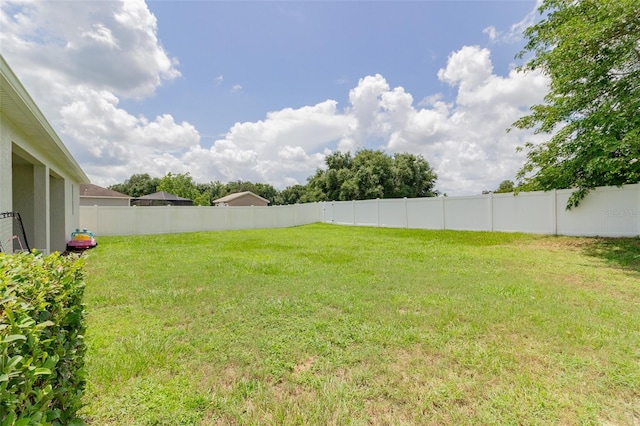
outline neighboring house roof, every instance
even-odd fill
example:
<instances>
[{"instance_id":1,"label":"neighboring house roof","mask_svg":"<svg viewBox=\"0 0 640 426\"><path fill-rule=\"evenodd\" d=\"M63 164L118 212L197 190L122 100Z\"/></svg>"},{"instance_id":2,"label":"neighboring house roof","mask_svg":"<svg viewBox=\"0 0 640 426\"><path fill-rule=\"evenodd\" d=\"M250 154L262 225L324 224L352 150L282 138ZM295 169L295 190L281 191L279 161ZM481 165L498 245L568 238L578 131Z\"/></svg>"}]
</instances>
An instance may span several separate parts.
<instances>
[{"instance_id":1,"label":"neighboring house roof","mask_svg":"<svg viewBox=\"0 0 640 426\"><path fill-rule=\"evenodd\" d=\"M2 106L2 112L25 133L28 138L38 143L41 151L45 153L79 183L90 181L77 162L70 153L38 107L7 63L2 55L0 55L0 102Z\"/></svg>"},{"instance_id":2,"label":"neighboring house roof","mask_svg":"<svg viewBox=\"0 0 640 426\"><path fill-rule=\"evenodd\" d=\"M128 195L92 184L80 184L80 197L100 197L123 198L133 198Z\"/></svg>"},{"instance_id":3,"label":"neighboring house roof","mask_svg":"<svg viewBox=\"0 0 640 426\"><path fill-rule=\"evenodd\" d=\"M192 200L174 195L164 191L160 191L155 193L136 198L142 200L157 200L178 201L192 201Z\"/></svg>"},{"instance_id":4,"label":"neighboring house roof","mask_svg":"<svg viewBox=\"0 0 640 426\"><path fill-rule=\"evenodd\" d=\"M270 201L253 193L250 191L243 191L245 192L233 193L218 199L214 200L213 203L227 203L236 199L241 198L248 195L255 197L255 198L264 201L262 202L270 203Z\"/></svg>"}]
</instances>

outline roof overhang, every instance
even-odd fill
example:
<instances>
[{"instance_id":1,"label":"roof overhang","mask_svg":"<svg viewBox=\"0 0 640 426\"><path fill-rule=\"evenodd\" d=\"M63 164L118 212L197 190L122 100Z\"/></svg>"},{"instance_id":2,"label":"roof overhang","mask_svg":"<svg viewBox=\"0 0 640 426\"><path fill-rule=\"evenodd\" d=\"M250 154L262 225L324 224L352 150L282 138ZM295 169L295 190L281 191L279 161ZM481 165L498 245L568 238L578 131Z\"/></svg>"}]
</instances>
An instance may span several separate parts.
<instances>
[{"instance_id":1,"label":"roof overhang","mask_svg":"<svg viewBox=\"0 0 640 426\"><path fill-rule=\"evenodd\" d=\"M57 134L7 63L2 55L0 55L0 109L4 115L20 129L30 140L34 142L45 155L79 183L88 183L89 179Z\"/></svg>"}]
</instances>

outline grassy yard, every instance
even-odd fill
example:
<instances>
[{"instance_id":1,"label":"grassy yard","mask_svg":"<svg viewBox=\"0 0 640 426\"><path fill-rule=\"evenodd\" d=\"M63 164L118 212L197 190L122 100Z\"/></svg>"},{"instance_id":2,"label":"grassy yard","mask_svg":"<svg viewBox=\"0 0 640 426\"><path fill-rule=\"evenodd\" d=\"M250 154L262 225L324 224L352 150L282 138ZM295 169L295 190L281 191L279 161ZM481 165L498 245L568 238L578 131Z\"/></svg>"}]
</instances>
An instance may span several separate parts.
<instances>
[{"instance_id":1,"label":"grassy yard","mask_svg":"<svg viewBox=\"0 0 640 426\"><path fill-rule=\"evenodd\" d=\"M640 424L640 239L610 240L493 233L343 227L320 224L296 228L132 237L101 237L99 247L88 254L86 299L88 314L88 386L82 415L89 425L344 424L422 424L445 425L482 424Z\"/></svg>"}]
</instances>

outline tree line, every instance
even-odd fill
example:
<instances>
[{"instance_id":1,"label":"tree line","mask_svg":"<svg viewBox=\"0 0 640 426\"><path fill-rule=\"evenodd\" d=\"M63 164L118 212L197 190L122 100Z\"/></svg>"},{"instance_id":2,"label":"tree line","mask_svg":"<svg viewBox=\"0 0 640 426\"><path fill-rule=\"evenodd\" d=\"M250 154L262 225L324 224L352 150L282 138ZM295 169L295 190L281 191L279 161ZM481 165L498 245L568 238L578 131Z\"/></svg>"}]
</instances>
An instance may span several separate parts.
<instances>
[{"instance_id":1,"label":"tree line","mask_svg":"<svg viewBox=\"0 0 640 426\"><path fill-rule=\"evenodd\" d=\"M168 173L163 178L152 177L147 173L133 175L122 183L109 186L109 189L123 193L135 198L162 191L193 200L195 205L212 205L213 201L233 193L249 191L270 201L270 205L279 205L321 201L338 201L383 198L401 198L430 197L440 194L435 188L437 176L423 156L405 153L390 155L378 150L361 149L354 156L349 152L335 152L325 158L326 169L317 169L315 174L308 178L307 184L290 186L280 191L270 184L238 180L226 183L215 181L207 183L197 183L189 173L181 174Z\"/></svg>"}]
</instances>

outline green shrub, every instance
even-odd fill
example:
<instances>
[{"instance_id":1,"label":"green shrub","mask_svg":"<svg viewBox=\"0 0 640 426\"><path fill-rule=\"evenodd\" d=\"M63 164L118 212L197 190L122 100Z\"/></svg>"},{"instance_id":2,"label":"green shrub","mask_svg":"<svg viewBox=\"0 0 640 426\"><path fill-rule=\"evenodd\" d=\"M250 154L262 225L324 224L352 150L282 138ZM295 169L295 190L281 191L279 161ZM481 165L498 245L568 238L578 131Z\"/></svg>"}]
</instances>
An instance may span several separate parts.
<instances>
[{"instance_id":1,"label":"green shrub","mask_svg":"<svg viewBox=\"0 0 640 426\"><path fill-rule=\"evenodd\" d=\"M81 406L81 399L85 383L84 363L85 345L83 338L85 328L83 298L84 291L83 260L75 256L62 256L58 253L45 256L34 253L7 255L0 253L0 425L56 424L68 424L77 422L76 413Z\"/></svg>"}]
</instances>

